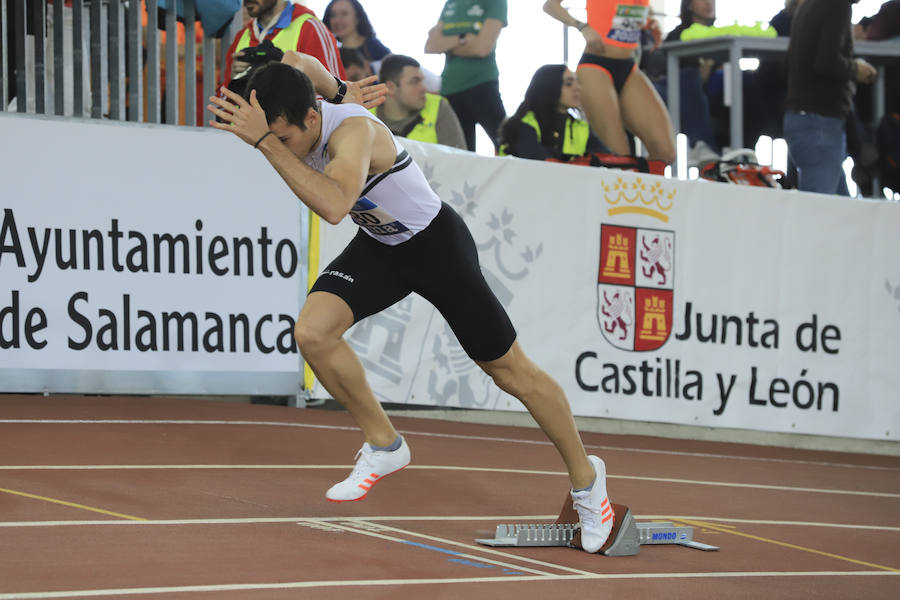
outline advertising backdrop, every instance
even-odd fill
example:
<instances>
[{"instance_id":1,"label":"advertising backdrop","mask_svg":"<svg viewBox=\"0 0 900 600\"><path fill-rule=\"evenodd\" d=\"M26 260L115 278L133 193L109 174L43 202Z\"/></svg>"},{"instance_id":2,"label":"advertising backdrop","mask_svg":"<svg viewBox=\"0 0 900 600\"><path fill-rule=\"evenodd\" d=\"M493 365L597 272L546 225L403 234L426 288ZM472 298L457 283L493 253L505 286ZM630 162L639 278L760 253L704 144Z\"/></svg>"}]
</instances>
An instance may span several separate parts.
<instances>
[{"instance_id":1,"label":"advertising backdrop","mask_svg":"<svg viewBox=\"0 0 900 600\"><path fill-rule=\"evenodd\" d=\"M479 156L438 146L404 142L438 194L465 218L478 245L482 271L511 316L525 351L563 385L576 415L769 431L896 440L900 431L900 266L900 205L701 181L687 182L612 170ZM2 114L0 126L3 183L0 207L0 392L294 394L301 384L301 362L291 332L307 286L307 212L257 151L218 131L172 127L114 124ZM523 410L516 400L500 392L465 354L439 314L415 295L351 328L345 337L361 358L379 400L450 407ZM320 272L357 230L347 218L339 227L321 225Z\"/></svg>"},{"instance_id":2,"label":"advertising backdrop","mask_svg":"<svg viewBox=\"0 0 900 600\"><path fill-rule=\"evenodd\" d=\"M479 247L482 270L510 314L526 352L562 384L576 415L877 439L900 439L900 266L900 205L701 181L686 182L628 172L501 158L484 158L436 146L403 141L441 198L464 216ZM384 401L458 407L523 410L516 400L499 391L465 355L438 312L415 295L382 314L364 320L348 333L348 340L361 355L376 393ZM322 230L323 268L355 231L349 224Z\"/></svg>"},{"instance_id":3,"label":"advertising backdrop","mask_svg":"<svg viewBox=\"0 0 900 600\"><path fill-rule=\"evenodd\" d=\"M0 206L0 391L127 391L189 393L297 393L300 359L291 336L307 271L300 204L260 154L227 135L211 130L117 124L0 115L0 126L3 184Z\"/></svg>"}]
</instances>

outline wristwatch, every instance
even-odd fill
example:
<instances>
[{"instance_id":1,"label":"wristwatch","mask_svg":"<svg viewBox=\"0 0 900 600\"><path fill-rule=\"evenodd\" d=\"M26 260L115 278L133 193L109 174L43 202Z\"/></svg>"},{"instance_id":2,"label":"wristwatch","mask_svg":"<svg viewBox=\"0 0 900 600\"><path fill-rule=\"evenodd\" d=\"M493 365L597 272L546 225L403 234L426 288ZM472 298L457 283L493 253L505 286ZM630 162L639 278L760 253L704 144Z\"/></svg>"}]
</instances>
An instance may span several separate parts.
<instances>
[{"instance_id":1,"label":"wristwatch","mask_svg":"<svg viewBox=\"0 0 900 600\"><path fill-rule=\"evenodd\" d=\"M330 103L337 104L341 104L347 92L347 84L343 81L336 77L335 78L338 88L336 95L333 98L326 100Z\"/></svg>"}]
</instances>

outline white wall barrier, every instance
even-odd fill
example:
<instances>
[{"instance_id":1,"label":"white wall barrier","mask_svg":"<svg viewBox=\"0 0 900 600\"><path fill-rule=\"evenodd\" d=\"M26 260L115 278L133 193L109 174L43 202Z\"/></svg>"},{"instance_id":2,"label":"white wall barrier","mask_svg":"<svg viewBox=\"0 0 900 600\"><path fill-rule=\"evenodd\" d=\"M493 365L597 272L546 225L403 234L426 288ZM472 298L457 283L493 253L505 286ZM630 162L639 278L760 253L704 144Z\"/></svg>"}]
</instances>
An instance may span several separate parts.
<instances>
[{"instance_id":1,"label":"white wall barrier","mask_svg":"<svg viewBox=\"0 0 900 600\"><path fill-rule=\"evenodd\" d=\"M602 169L477 156L436 146L405 142L441 197L465 217L479 246L482 269L510 313L526 351L563 385L576 415L874 439L900 440L900 205L698 181L687 182ZM499 391L465 355L439 314L421 298L412 296L382 314L364 320L348 333L348 340L361 355L376 393L383 401L459 407L523 410L515 400ZM322 268L355 232L351 222L323 228Z\"/></svg>"},{"instance_id":2,"label":"white wall barrier","mask_svg":"<svg viewBox=\"0 0 900 600\"><path fill-rule=\"evenodd\" d=\"M511 315L527 352L563 385L577 415L888 440L900 439L900 266L900 205L702 182L686 182L607 170L481 156L407 141L410 150L441 197L465 217L478 244L484 273ZM259 154L225 134L208 130L1 115L0 123L0 391L293 394L300 384L299 358L290 335L305 283L304 210ZM518 402L497 390L465 355L438 313L415 295L357 325L346 337L362 358L379 399L392 402L518 410ZM349 221L338 227L322 227L322 269L356 230Z\"/></svg>"},{"instance_id":3,"label":"white wall barrier","mask_svg":"<svg viewBox=\"0 0 900 600\"><path fill-rule=\"evenodd\" d=\"M262 394L293 394L299 391L301 371L292 331L306 277L305 218L298 201L258 153L229 135L210 129L165 127L0 114L0 354L0 391Z\"/></svg>"}]
</instances>

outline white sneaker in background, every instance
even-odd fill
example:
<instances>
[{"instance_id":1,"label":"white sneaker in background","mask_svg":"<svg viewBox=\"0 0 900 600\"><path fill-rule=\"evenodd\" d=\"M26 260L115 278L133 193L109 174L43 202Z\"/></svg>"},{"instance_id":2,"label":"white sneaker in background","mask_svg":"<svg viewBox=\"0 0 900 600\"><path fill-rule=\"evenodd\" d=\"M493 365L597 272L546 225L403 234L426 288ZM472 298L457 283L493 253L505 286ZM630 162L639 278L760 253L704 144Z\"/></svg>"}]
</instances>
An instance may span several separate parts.
<instances>
[{"instance_id":1,"label":"white sneaker in background","mask_svg":"<svg viewBox=\"0 0 900 600\"><path fill-rule=\"evenodd\" d=\"M693 145L688 152L687 157L687 165L690 167L699 167L711 162L718 161L720 157L706 142L700 140Z\"/></svg>"},{"instance_id":2,"label":"white sneaker in background","mask_svg":"<svg viewBox=\"0 0 900 600\"><path fill-rule=\"evenodd\" d=\"M350 475L344 480L331 487L326 493L327 500L334 502L356 501L364 499L369 491L378 481L408 465L410 461L410 451L405 439L401 437L401 446L395 451L374 451L368 443L364 443L356 456L357 463Z\"/></svg>"},{"instance_id":3,"label":"white sneaker in background","mask_svg":"<svg viewBox=\"0 0 900 600\"><path fill-rule=\"evenodd\" d=\"M596 478L590 491L572 491L573 506L578 514L581 527L581 543L584 550L591 553L596 553L606 542L612 530L614 519L614 512L610 504L606 488L606 473L605 464L599 457L591 455L587 457L594 467Z\"/></svg>"}]
</instances>

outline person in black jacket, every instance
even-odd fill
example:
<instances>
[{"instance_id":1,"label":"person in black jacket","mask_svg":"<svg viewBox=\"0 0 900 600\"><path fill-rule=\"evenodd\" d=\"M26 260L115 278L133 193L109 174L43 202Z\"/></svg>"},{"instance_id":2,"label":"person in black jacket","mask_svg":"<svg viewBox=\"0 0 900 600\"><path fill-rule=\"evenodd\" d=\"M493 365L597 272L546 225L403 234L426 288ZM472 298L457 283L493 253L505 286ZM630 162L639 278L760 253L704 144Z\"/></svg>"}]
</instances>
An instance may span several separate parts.
<instances>
[{"instance_id":1,"label":"person in black jacket","mask_svg":"<svg viewBox=\"0 0 900 600\"><path fill-rule=\"evenodd\" d=\"M523 101L514 114L504 122L500 129L500 144L499 154L539 160L553 159L566 161L594 152L608 152L607 148L591 130L586 120L581 117L581 87L574 73L563 64L543 65L535 73L526 91Z\"/></svg>"},{"instance_id":2,"label":"person in black jacket","mask_svg":"<svg viewBox=\"0 0 900 600\"><path fill-rule=\"evenodd\" d=\"M845 120L851 108L856 81L868 84L876 78L875 68L863 59L853 59L853 39L851 27L851 5L858 0L805 0L794 16L787 58L788 88L784 121L784 133L791 156L798 166L798 186L801 190L832 194L849 195L842 167L847 154L846 145Z\"/></svg>"}]
</instances>

